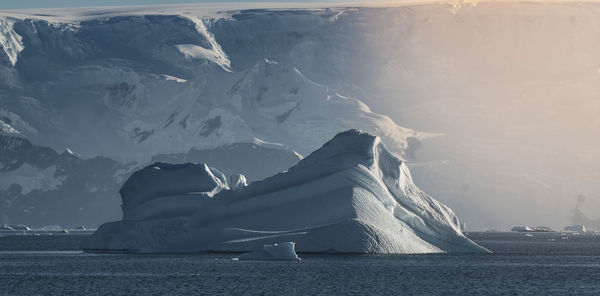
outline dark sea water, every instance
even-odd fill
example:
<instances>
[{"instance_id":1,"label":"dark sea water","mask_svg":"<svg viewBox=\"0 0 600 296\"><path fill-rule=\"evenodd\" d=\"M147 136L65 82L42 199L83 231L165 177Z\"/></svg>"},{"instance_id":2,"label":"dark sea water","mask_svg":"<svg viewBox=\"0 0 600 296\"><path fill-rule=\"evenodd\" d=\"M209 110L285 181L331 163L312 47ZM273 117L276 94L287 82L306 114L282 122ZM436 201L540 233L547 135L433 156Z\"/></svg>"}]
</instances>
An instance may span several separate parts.
<instances>
[{"instance_id":1,"label":"dark sea water","mask_svg":"<svg viewBox=\"0 0 600 296\"><path fill-rule=\"evenodd\" d=\"M250 261L233 261L237 254L150 255L115 254L91 254L78 251L79 241L87 234L83 232L75 234L7 235L0 234L0 295L245 295L600 295L600 235L568 235L557 233L537 233L530 236L520 233L469 233L471 238L495 253L487 254L373 255L300 255L303 260L298 262Z\"/></svg>"}]
</instances>

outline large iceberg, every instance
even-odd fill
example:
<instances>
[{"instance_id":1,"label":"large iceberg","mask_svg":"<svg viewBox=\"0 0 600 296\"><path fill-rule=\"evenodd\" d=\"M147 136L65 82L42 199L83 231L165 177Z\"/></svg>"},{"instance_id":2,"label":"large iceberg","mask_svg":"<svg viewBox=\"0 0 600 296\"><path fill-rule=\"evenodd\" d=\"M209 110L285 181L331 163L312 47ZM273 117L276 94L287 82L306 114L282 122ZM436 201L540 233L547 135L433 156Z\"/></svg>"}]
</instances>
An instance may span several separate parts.
<instances>
[{"instance_id":1,"label":"large iceberg","mask_svg":"<svg viewBox=\"0 0 600 296\"><path fill-rule=\"evenodd\" d=\"M171 165L162 163L155 163L132 175L120 191L123 199L123 220L104 224L90 237L82 243L82 249L136 252L185 252L224 251L241 252L255 250L267 245L294 241L298 252L385 253L484 252L490 252L471 241L461 233L459 221L451 209L424 193L413 183L408 169L403 162L388 151L378 137L358 130L350 130L338 134L331 140L287 171L249 185L229 184L231 179L204 164Z\"/></svg>"}]
</instances>

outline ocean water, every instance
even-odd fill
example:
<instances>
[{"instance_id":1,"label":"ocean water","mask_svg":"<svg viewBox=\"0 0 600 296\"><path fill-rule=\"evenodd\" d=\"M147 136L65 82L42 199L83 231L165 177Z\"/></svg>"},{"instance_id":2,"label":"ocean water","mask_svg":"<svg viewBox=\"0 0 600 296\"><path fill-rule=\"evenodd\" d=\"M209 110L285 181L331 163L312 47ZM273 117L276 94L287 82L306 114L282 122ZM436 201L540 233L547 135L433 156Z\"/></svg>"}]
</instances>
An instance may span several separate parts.
<instances>
[{"instance_id":1,"label":"ocean water","mask_svg":"<svg viewBox=\"0 0 600 296\"><path fill-rule=\"evenodd\" d=\"M368 255L327 255L301 254L302 262L235 261L236 254L151 255L82 253L78 249L79 242L87 233L81 232L76 234L0 235L0 295L265 295L600 295L600 235L569 235L557 233L537 233L531 236L521 233L469 233L470 238L495 252L490 254Z\"/></svg>"}]
</instances>

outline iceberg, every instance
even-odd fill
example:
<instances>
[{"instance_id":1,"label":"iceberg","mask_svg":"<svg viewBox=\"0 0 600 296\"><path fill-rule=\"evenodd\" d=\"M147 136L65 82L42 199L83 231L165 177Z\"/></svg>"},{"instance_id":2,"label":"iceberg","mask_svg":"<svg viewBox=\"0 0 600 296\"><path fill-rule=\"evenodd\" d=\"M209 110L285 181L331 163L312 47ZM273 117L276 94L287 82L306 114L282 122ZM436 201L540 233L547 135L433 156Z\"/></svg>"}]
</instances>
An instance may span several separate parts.
<instances>
[{"instance_id":1,"label":"iceberg","mask_svg":"<svg viewBox=\"0 0 600 296\"><path fill-rule=\"evenodd\" d=\"M21 224L18 224L14 225L7 225L8 227L13 229L14 230L23 231L27 231L31 230L28 226Z\"/></svg>"},{"instance_id":2,"label":"iceberg","mask_svg":"<svg viewBox=\"0 0 600 296\"><path fill-rule=\"evenodd\" d=\"M451 209L426 194L415 185L404 162L387 150L379 137L357 130L349 130L338 134L320 148L286 171L246 186L240 185L241 176L230 178L203 163L174 165L162 163L155 163L133 174L120 191L123 202L123 220L104 224L92 235L82 242L81 248L88 251L101 250L148 253L161 252L180 253L216 251L241 252L264 249L266 245L273 245L294 241L297 252L360 253L428 253L451 252L490 252L461 234L459 220Z\"/></svg>"},{"instance_id":3,"label":"iceberg","mask_svg":"<svg viewBox=\"0 0 600 296\"><path fill-rule=\"evenodd\" d=\"M269 245L264 245L263 247L253 251L240 255L240 260L281 260L296 261L301 260L297 255L294 249L296 243L292 242L282 242L284 243Z\"/></svg>"},{"instance_id":4,"label":"iceberg","mask_svg":"<svg viewBox=\"0 0 600 296\"><path fill-rule=\"evenodd\" d=\"M534 229L528 226L515 226L510 230L513 232L533 232L534 230Z\"/></svg>"}]
</instances>

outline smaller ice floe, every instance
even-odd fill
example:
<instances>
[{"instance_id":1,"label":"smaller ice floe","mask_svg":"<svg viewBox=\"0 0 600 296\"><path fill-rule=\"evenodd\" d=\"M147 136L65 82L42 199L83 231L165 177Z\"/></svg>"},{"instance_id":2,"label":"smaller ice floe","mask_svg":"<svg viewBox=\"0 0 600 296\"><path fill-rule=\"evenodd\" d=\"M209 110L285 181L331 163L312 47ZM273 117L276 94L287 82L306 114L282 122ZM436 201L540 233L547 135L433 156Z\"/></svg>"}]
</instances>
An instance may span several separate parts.
<instances>
[{"instance_id":1,"label":"smaller ice floe","mask_svg":"<svg viewBox=\"0 0 600 296\"><path fill-rule=\"evenodd\" d=\"M0 225L0 230L9 231L15 230L13 228L8 225Z\"/></svg>"},{"instance_id":2,"label":"smaller ice floe","mask_svg":"<svg viewBox=\"0 0 600 296\"><path fill-rule=\"evenodd\" d=\"M584 225L573 225L569 226L565 226L564 228L564 231L575 232L586 232L586 229Z\"/></svg>"},{"instance_id":3,"label":"smaller ice floe","mask_svg":"<svg viewBox=\"0 0 600 296\"><path fill-rule=\"evenodd\" d=\"M297 255L295 251L295 242L284 242L278 244L268 245L264 245L263 247L253 251L240 255L239 260L283 260L296 261L301 260Z\"/></svg>"},{"instance_id":4,"label":"smaller ice floe","mask_svg":"<svg viewBox=\"0 0 600 296\"><path fill-rule=\"evenodd\" d=\"M168 75L161 75L162 78L168 81L174 81L178 83L183 83L188 81L185 79L180 78Z\"/></svg>"},{"instance_id":5,"label":"smaller ice floe","mask_svg":"<svg viewBox=\"0 0 600 296\"><path fill-rule=\"evenodd\" d=\"M554 232L550 227L546 226L538 226L533 230L536 232Z\"/></svg>"},{"instance_id":6,"label":"smaller ice floe","mask_svg":"<svg viewBox=\"0 0 600 296\"><path fill-rule=\"evenodd\" d=\"M16 225L7 225L8 227L13 229L14 230L24 231L28 231L31 229L28 226L20 224Z\"/></svg>"}]
</instances>

